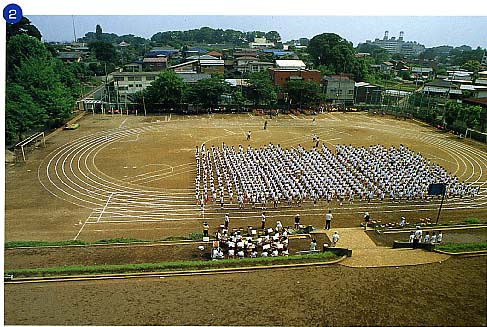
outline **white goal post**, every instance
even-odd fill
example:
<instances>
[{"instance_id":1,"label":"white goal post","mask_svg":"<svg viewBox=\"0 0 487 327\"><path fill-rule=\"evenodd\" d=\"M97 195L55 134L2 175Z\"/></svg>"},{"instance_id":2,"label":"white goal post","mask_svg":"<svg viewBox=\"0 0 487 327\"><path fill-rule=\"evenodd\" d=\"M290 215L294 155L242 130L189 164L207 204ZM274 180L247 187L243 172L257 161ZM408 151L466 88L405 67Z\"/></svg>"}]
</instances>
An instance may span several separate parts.
<instances>
[{"instance_id":1,"label":"white goal post","mask_svg":"<svg viewBox=\"0 0 487 327\"><path fill-rule=\"evenodd\" d=\"M26 147L27 147L33 144L36 145L42 140L42 143L45 148L45 136L44 132L38 132L28 137L15 145L15 148L19 148L21 149L23 161L26 161L25 153Z\"/></svg>"}]
</instances>

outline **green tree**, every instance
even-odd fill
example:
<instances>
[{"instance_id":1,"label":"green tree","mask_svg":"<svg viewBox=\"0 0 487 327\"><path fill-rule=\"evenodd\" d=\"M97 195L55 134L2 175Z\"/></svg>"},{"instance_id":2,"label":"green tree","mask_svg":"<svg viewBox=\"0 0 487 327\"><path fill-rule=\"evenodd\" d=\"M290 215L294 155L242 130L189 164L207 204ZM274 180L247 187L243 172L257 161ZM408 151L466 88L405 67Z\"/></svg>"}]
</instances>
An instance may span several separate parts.
<instances>
[{"instance_id":1,"label":"green tree","mask_svg":"<svg viewBox=\"0 0 487 327\"><path fill-rule=\"evenodd\" d=\"M287 83L287 90L289 98L293 103L297 104L299 108L307 107L311 107L319 104L322 98L322 93L319 84L312 81L292 80Z\"/></svg>"},{"instance_id":2,"label":"green tree","mask_svg":"<svg viewBox=\"0 0 487 327\"><path fill-rule=\"evenodd\" d=\"M216 108L222 95L230 91L229 84L227 83L221 78L217 76L213 76L212 78L200 80L196 83L192 85L188 88L187 95L187 100L190 102L200 104L204 108Z\"/></svg>"},{"instance_id":3,"label":"green tree","mask_svg":"<svg viewBox=\"0 0 487 327\"><path fill-rule=\"evenodd\" d=\"M269 76L266 72L258 72L250 75L249 81L248 94L248 99L256 105L269 105L274 104L277 100L277 94L276 89L271 80Z\"/></svg>"},{"instance_id":4,"label":"green tree","mask_svg":"<svg viewBox=\"0 0 487 327\"><path fill-rule=\"evenodd\" d=\"M64 85L61 76L64 72L62 64L58 59L54 58L46 46L37 39L24 34L12 36L7 45L7 83L10 87L6 91L6 105L8 109L8 127L7 134L10 138L14 134L24 133L29 128L45 123L59 123L71 115L71 108L76 104L68 87ZM23 118L26 122L19 123Z\"/></svg>"},{"instance_id":5,"label":"green tree","mask_svg":"<svg viewBox=\"0 0 487 327\"><path fill-rule=\"evenodd\" d=\"M41 33L40 32L37 28L36 26L32 25L30 21L27 17L23 16L19 22L15 24L11 24L7 23L6 26L6 41L8 42L9 41L11 37L22 34L34 37L40 41L42 37Z\"/></svg>"},{"instance_id":6,"label":"green tree","mask_svg":"<svg viewBox=\"0 0 487 327\"><path fill-rule=\"evenodd\" d=\"M468 60L468 61L464 63L461 67L466 70L469 71L473 72L473 76L474 80L478 78L478 73L481 69L482 67L479 61L475 60Z\"/></svg>"},{"instance_id":7,"label":"green tree","mask_svg":"<svg viewBox=\"0 0 487 327\"><path fill-rule=\"evenodd\" d=\"M115 47L111 43L103 41L96 41L88 44L91 52L95 55L96 59L103 62L109 62L114 63L118 62L119 57Z\"/></svg>"},{"instance_id":8,"label":"green tree","mask_svg":"<svg viewBox=\"0 0 487 327\"><path fill-rule=\"evenodd\" d=\"M482 111L482 107L478 106L475 106L465 105L460 112L459 115L467 128L472 128L476 127L480 125L480 116Z\"/></svg>"},{"instance_id":9,"label":"green tree","mask_svg":"<svg viewBox=\"0 0 487 327\"><path fill-rule=\"evenodd\" d=\"M265 34L265 38L270 42L272 42L277 43L281 41L281 39L280 34L276 31L270 31L266 33Z\"/></svg>"},{"instance_id":10,"label":"green tree","mask_svg":"<svg viewBox=\"0 0 487 327\"><path fill-rule=\"evenodd\" d=\"M245 98L241 90L235 88L233 91L232 95L234 103L238 106L238 110L240 111L240 109L245 103Z\"/></svg>"},{"instance_id":11,"label":"green tree","mask_svg":"<svg viewBox=\"0 0 487 327\"><path fill-rule=\"evenodd\" d=\"M96 27L95 32L95 36L96 40L101 41L103 36L103 34L101 26L97 24Z\"/></svg>"},{"instance_id":12,"label":"green tree","mask_svg":"<svg viewBox=\"0 0 487 327\"><path fill-rule=\"evenodd\" d=\"M21 85L14 83L9 83L6 87L5 123L6 137L6 144L14 143L22 139L24 134L32 130L43 126L48 117L43 108L35 104L32 98L26 90Z\"/></svg>"},{"instance_id":13,"label":"green tree","mask_svg":"<svg viewBox=\"0 0 487 327\"><path fill-rule=\"evenodd\" d=\"M310 40L307 49L316 67L324 65L336 73L347 72L351 72L355 61L355 53L353 49L352 44L345 39L334 33L325 33L315 36Z\"/></svg>"},{"instance_id":14,"label":"green tree","mask_svg":"<svg viewBox=\"0 0 487 327\"><path fill-rule=\"evenodd\" d=\"M174 71L170 70L166 70L160 74L157 78L145 91L145 99L146 103L151 104L162 104L166 108L176 107L177 105L181 103L187 87L183 79L177 75Z\"/></svg>"},{"instance_id":15,"label":"green tree","mask_svg":"<svg viewBox=\"0 0 487 327\"><path fill-rule=\"evenodd\" d=\"M444 121L445 121L447 125L451 126L458 118L462 109L461 105L453 101L448 101L445 105L445 114Z\"/></svg>"}]
</instances>

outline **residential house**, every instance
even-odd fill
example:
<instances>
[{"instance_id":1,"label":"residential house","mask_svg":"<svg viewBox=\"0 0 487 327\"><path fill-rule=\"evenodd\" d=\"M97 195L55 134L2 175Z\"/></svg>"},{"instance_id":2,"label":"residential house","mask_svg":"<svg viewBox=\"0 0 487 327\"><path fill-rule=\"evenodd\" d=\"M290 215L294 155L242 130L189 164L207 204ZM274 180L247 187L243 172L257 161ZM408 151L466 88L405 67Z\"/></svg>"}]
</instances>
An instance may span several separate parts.
<instances>
[{"instance_id":1,"label":"residential house","mask_svg":"<svg viewBox=\"0 0 487 327\"><path fill-rule=\"evenodd\" d=\"M152 48L151 51L145 54L145 57L161 57L161 56L165 57L169 60L180 57L180 53L178 49L174 49Z\"/></svg>"},{"instance_id":2,"label":"residential house","mask_svg":"<svg viewBox=\"0 0 487 327\"><path fill-rule=\"evenodd\" d=\"M237 58L245 56L257 57L258 55L258 50L256 49L236 49L233 54L234 58L238 59Z\"/></svg>"},{"instance_id":3,"label":"residential house","mask_svg":"<svg viewBox=\"0 0 487 327\"><path fill-rule=\"evenodd\" d=\"M173 70L176 72L198 72L199 68L199 60L193 60L185 62L176 65L170 66L169 69Z\"/></svg>"},{"instance_id":4,"label":"residential house","mask_svg":"<svg viewBox=\"0 0 487 327\"><path fill-rule=\"evenodd\" d=\"M412 75L415 80L420 79L428 79L433 77L433 69L428 67L412 67L411 72Z\"/></svg>"},{"instance_id":5,"label":"residential house","mask_svg":"<svg viewBox=\"0 0 487 327\"><path fill-rule=\"evenodd\" d=\"M269 55L273 57L274 58L280 58L284 57L293 58L295 57L295 53L291 51L285 51L278 49L265 49L261 50L263 54Z\"/></svg>"},{"instance_id":6,"label":"residential house","mask_svg":"<svg viewBox=\"0 0 487 327\"><path fill-rule=\"evenodd\" d=\"M219 60L223 59L223 54L216 51L211 51L207 53L207 55L215 57L218 59L221 59Z\"/></svg>"},{"instance_id":7,"label":"residential house","mask_svg":"<svg viewBox=\"0 0 487 327\"><path fill-rule=\"evenodd\" d=\"M257 58L253 56L242 56L235 59L237 69L240 67L245 67L247 66L249 62L256 61L257 61Z\"/></svg>"},{"instance_id":8,"label":"residential house","mask_svg":"<svg viewBox=\"0 0 487 327\"><path fill-rule=\"evenodd\" d=\"M143 69L146 71L161 71L166 69L167 67L167 58L165 57L145 57L147 58L143 58Z\"/></svg>"},{"instance_id":9,"label":"residential house","mask_svg":"<svg viewBox=\"0 0 487 327\"><path fill-rule=\"evenodd\" d=\"M259 49L272 48L276 45L272 42L267 42L266 38L264 37L256 37L255 36L254 41L249 43L249 47L253 49Z\"/></svg>"},{"instance_id":10,"label":"residential house","mask_svg":"<svg viewBox=\"0 0 487 327\"><path fill-rule=\"evenodd\" d=\"M63 61L64 62L72 63L73 62L80 62L82 57L82 54L79 52L59 52L57 56L57 58Z\"/></svg>"},{"instance_id":11,"label":"residential house","mask_svg":"<svg viewBox=\"0 0 487 327\"><path fill-rule=\"evenodd\" d=\"M200 48L196 47L192 47L184 51L185 58L197 55L198 56L203 55L208 53L210 51Z\"/></svg>"},{"instance_id":12,"label":"residential house","mask_svg":"<svg viewBox=\"0 0 487 327\"><path fill-rule=\"evenodd\" d=\"M123 66L123 71L128 72L142 72L143 68L143 62L141 61L134 61L132 62L127 64Z\"/></svg>"},{"instance_id":13,"label":"residential house","mask_svg":"<svg viewBox=\"0 0 487 327\"><path fill-rule=\"evenodd\" d=\"M461 91L462 89L462 93L470 95L470 97L475 98L482 98L487 97L487 86L485 85L470 85L464 84L459 86ZM466 91L468 92L463 92Z\"/></svg>"},{"instance_id":14,"label":"residential house","mask_svg":"<svg viewBox=\"0 0 487 327\"><path fill-rule=\"evenodd\" d=\"M354 103L356 104L361 103L378 105L382 103L382 91L381 87L364 82L355 82L355 88Z\"/></svg>"},{"instance_id":15,"label":"residential house","mask_svg":"<svg viewBox=\"0 0 487 327\"><path fill-rule=\"evenodd\" d=\"M440 97L453 98L461 98L462 94L462 90L460 90L460 86L453 83L453 82L440 79L437 79L425 84L423 88L423 94L428 95Z\"/></svg>"},{"instance_id":16,"label":"residential house","mask_svg":"<svg viewBox=\"0 0 487 327\"><path fill-rule=\"evenodd\" d=\"M274 64L270 62L258 61L252 61L248 63L248 71L251 73L257 72L266 71L271 68L274 67Z\"/></svg>"},{"instance_id":17,"label":"residential house","mask_svg":"<svg viewBox=\"0 0 487 327\"><path fill-rule=\"evenodd\" d=\"M393 63L389 61L385 61L380 64L380 70L383 71L392 71L394 69L394 65Z\"/></svg>"},{"instance_id":18,"label":"residential house","mask_svg":"<svg viewBox=\"0 0 487 327\"><path fill-rule=\"evenodd\" d=\"M312 81L320 85L321 79L321 72L317 70L295 69L288 69L270 68L268 71L271 77L273 84L279 86L279 91L278 98L283 100L284 96L285 91L286 93L287 83L291 80L295 80Z\"/></svg>"},{"instance_id":19,"label":"residential house","mask_svg":"<svg viewBox=\"0 0 487 327\"><path fill-rule=\"evenodd\" d=\"M346 106L353 105L354 101L355 82L347 75L333 75L331 76L327 76L323 78L322 83L325 96L325 101L329 104L338 104Z\"/></svg>"},{"instance_id":20,"label":"residential house","mask_svg":"<svg viewBox=\"0 0 487 327\"><path fill-rule=\"evenodd\" d=\"M269 68L275 67L274 66L273 62L269 62L259 61L256 57L248 56L241 56L243 57L239 57L234 61L238 64L235 67L237 71L242 72L240 73L249 72L251 73L256 72L265 71Z\"/></svg>"},{"instance_id":21,"label":"residential house","mask_svg":"<svg viewBox=\"0 0 487 327\"><path fill-rule=\"evenodd\" d=\"M218 74L223 75L224 73L224 60L204 60L200 59L199 61L200 71L201 73L212 74Z\"/></svg>"}]
</instances>

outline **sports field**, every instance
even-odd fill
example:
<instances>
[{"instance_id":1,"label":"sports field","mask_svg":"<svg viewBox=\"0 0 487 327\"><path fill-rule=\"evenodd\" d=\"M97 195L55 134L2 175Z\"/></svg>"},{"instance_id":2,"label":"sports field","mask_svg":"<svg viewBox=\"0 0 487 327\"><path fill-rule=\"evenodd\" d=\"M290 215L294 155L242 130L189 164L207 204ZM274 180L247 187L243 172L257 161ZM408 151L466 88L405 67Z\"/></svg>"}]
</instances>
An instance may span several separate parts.
<instances>
[{"instance_id":1,"label":"sports field","mask_svg":"<svg viewBox=\"0 0 487 327\"><path fill-rule=\"evenodd\" d=\"M313 146L312 134L318 135L322 144L334 152L335 145L344 144L359 147L380 144L386 147L403 145L440 165L470 185L481 188L475 198L466 197L445 200L439 222L461 221L472 216L483 220L487 215L487 154L484 145L460 139L414 121L371 115L364 113L326 113L313 116L280 115L272 118L244 113L191 116L166 115L154 116L87 115L80 121L81 129L63 131L47 139L45 148L41 147L30 153L26 163L6 167L5 240L60 240L77 239L89 241L119 237L158 239L169 236L181 236L201 231L202 221L208 221L212 231L223 222L224 213L228 212L234 226L259 226L261 208L240 210L236 204L226 204L223 211L219 205L208 204L203 211L196 203L194 189L195 165L195 146L220 146L223 141L227 146L260 148L270 143L286 148L301 146L308 150ZM300 213L302 224L322 227L324 213L331 209L334 215L333 226L338 227L358 226L365 211L369 212L372 219L380 219L384 222L397 221L404 215L409 221L417 221L422 218L436 219L440 200L426 202L356 201L352 204L320 201L315 206L309 200L300 207L281 205L278 209L267 208L266 212L269 226L279 220L291 227L295 213ZM251 141L246 140L246 131L252 131ZM264 131L265 120L269 123Z\"/></svg>"},{"instance_id":2,"label":"sports field","mask_svg":"<svg viewBox=\"0 0 487 327\"><path fill-rule=\"evenodd\" d=\"M272 119L246 114L183 116L84 116L79 129L59 132L48 137L45 148L41 147L30 153L26 162L6 167L5 240L95 240L120 237L146 239L159 239L169 236L182 236L201 231L203 221L208 221L212 232L223 222L224 213L229 212L231 227L260 226L261 208L239 210L237 204L226 204L223 211L218 205L208 204L203 211L194 199L195 147L204 144L259 148L271 142L285 148L302 146L309 151L313 133L332 151L337 144L398 146L402 144L443 167L463 181L481 189L476 198L446 199L439 223L474 217L484 221L487 216L487 156L485 145L457 138L416 122L359 113L326 113L315 116L281 115ZM365 211L384 222L398 222L403 215L411 222L424 218L436 219L440 201L424 202L360 201L356 199L353 204L319 201L316 206L309 200L299 207L280 204L277 209L267 208L267 225L273 225L280 219L284 226L293 226L295 213L300 213L302 224L323 228L325 211L333 210L332 228L340 231L342 246L353 249L353 255L340 263L324 266L185 276L5 284L5 324L20 325L265 325L327 326L331 325L486 326L486 256L454 256L410 249L394 250L378 246L358 227ZM92 264L147 262L187 258L185 251L197 251L194 244L170 250L150 245L136 245L14 249L5 254L5 266L21 268ZM445 240L452 240L453 235L467 242L472 236L485 242L485 229L465 230L458 235L451 231L445 231ZM251 130L252 139L246 142L246 133Z\"/></svg>"}]
</instances>

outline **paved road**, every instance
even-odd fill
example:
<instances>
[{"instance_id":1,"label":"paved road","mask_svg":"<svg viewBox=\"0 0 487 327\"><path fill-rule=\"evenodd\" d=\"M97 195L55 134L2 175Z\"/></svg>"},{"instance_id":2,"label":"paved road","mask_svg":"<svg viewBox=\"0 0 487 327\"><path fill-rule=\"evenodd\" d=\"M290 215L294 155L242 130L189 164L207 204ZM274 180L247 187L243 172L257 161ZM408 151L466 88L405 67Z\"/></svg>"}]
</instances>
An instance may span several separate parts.
<instances>
[{"instance_id":1,"label":"paved road","mask_svg":"<svg viewBox=\"0 0 487 327\"><path fill-rule=\"evenodd\" d=\"M417 250L409 249L395 249L377 246L370 238L360 226L354 228L340 228L324 231L331 241L333 231L337 231L340 236L337 246L350 249L352 250L352 256L342 261L340 264L350 267L373 267L400 266L422 264L444 261L450 257L449 255L426 251L418 249Z\"/></svg>"}]
</instances>

